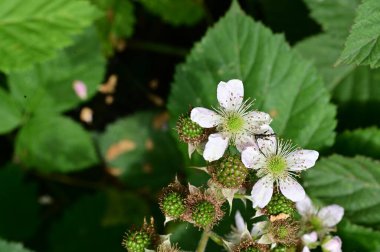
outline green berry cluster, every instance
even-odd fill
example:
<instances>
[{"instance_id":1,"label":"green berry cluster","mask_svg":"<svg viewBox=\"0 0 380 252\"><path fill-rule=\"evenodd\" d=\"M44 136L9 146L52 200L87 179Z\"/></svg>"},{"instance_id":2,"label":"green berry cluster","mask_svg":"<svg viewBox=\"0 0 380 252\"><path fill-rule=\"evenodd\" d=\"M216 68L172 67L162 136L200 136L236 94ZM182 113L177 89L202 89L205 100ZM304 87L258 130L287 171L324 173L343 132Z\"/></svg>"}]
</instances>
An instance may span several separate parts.
<instances>
[{"instance_id":1,"label":"green berry cluster","mask_svg":"<svg viewBox=\"0 0 380 252\"><path fill-rule=\"evenodd\" d=\"M204 131L204 129L194 122L188 117L185 117L181 119L181 130L183 135L188 138L196 138L202 135Z\"/></svg>"},{"instance_id":2,"label":"green berry cluster","mask_svg":"<svg viewBox=\"0 0 380 252\"><path fill-rule=\"evenodd\" d=\"M146 232L142 231L136 231L128 234L123 241L123 244L126 249L130 252L144 252L146 247L147 248L151 245L151 241L150 237Z\"/></svg>"},{"instance_id":3,"label":"green berry cluster","mask_svg":"<svg viewBox=\"0 0 380 252\"><path fill-rule=\"evenodd\" d=\"M295 211L294 203L290 200L286 198L286 197L279 193L278 193L274 195L273 196L271 200L266 207L266 210L268 214L273 215L277 215L281 213L284 213L294 217Z\"/></svg>"},{"instance_id":4,"label":"green berry cluster","mask_svg":"<svg viewBox=\"0 0 380 252\"><path fill-rule=\"evenodd\" d=\"M221 159L216 167L216 179L219 183L227 188L235 188L239 187L243 184L248 173L248 170L241 161L239 157L240 156L229 156Z\"/></svg>"},{"instance_id":5,"label":"green berry cluster","mask_svg":"<svg viewBox=\"0 0 380 252\"><path fill-rule=\"evenodd\" d=\"M164 197L162 201L162 210L166 216L171 216L169 217L177 218L179 217L185 212L186 208L183 196L180 193L176 192L171 192Z\"/></svg>"},{"instance_id":6,"label":"green berry cluster","mask_svg":"<svg viewBox=\"0 0 380 252\"><path fill-rule=\"evenodd\" d=\"M202 201L195 205L195 206L192 213L192 218L195 223L199 226L202 227L206 227L213 223L213 222L215 218L215 210L214 206L211 202L207 201Z\"/></svg>"}]
</instances>

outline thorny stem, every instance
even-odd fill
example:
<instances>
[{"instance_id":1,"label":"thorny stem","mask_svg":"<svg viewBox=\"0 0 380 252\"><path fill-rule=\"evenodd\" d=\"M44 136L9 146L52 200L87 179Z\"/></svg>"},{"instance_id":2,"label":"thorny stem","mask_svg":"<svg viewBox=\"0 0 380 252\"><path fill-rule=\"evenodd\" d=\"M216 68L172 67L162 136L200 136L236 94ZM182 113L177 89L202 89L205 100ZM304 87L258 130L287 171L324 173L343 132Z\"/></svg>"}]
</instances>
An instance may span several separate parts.
<instances>
[{"instance_id":1,"label":"thorny stem","mask_svg":"<svg viewBox=\"0 0 380 252\"><path fill-rule=\"evenodd\" d=\"M197 247L196 252L204 252L206 248L209 237L210 232L208 230L204 230L203 232L200 240Z\"/></svg>"}]
</instances>

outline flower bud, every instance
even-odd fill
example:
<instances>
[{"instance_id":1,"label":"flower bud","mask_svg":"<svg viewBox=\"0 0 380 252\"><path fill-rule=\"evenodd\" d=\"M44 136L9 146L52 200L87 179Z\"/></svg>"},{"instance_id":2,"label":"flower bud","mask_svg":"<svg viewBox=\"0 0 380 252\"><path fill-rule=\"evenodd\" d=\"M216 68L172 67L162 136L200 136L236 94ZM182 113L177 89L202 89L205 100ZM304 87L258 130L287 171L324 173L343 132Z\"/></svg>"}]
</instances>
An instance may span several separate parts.
<instances>
[{"instance_id":1,"label":"flower bud","mask_svg":"<svg viewBox=\"0 0 380 252\"><path fill-rule=\"evenodd\" d=\"M277 246L270 251L277 252L295 252L297 251L295 246L288 247L283 245L279 245Z\"/></svg>"}]
</instances>

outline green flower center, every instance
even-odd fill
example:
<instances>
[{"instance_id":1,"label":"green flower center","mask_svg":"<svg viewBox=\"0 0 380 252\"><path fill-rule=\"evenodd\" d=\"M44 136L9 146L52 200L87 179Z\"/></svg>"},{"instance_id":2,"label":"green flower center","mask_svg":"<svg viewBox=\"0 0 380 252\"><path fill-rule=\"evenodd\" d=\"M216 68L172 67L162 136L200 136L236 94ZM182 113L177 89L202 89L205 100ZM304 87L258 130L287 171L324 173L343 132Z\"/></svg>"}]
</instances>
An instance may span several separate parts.
<instances>
[{"instance_id":1,"label":"green flower center","mask_svg":"<svg viewBox=\"0 0 380 252\"><path fill-rule=\"evenodd\" d=\"M276 156L278 155L270 157L267 161L267 166L269 170L274 176L278 176L283 174L287 167L287 164L285 158L281 156Z\"/></svg>"},{"instance_id":2,"label":"green flower center","mask_svg":"<svg viewBox=\"0 0 380 252\"><path fill-rule=\"evenodd\" d=\"M288 234L289 236L289 233L286 227L283 226L278 229L278 233L277 234L280 239L284 239L287 238Z\"/></svg>"},{"instance_id":3,"label":"green flower center","mask_svg":"<svg viewBox=\"0 0 380 252\"><path fill-rule=\"evenodd\" d=\"M244 125L244 120L242 116L236 113L233 113L227 117L226 123L226 127L229 132L233 133L237 133L241 131L243 129Z\"/></svg>"},{"instance_id":4,"label":"green flower center","mask_svg":"<svg viewBox=\"0 0 380 252\"><path fill-rule=\"evenodd\" d=\"M319 231L323 229L323 225L321 220L316 216L313 216L312 218L311 216L310 223L315 231Z\"/></svg>"}]
</instances>

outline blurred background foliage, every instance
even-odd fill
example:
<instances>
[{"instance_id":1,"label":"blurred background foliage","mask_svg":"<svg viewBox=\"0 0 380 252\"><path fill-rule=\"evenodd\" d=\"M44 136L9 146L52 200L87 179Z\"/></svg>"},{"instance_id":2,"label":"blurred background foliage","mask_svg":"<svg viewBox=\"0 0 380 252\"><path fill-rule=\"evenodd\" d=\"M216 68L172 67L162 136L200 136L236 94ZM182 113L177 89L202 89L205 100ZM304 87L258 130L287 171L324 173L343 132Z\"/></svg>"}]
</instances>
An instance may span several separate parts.
<instances>
[{"instance_id":1,"label":"blurred background foliage","mask_svg":"<svg viewBox=\"0 0 380 252\"><path fill-rule=\"evenodd\" d=\"M338 229L344 240L344 251L380 251L380 166L378 162L380 150L380 118L378 114L380 99L380 71L366 66L344 65L334 68L355 17L358 0L240 0L240 7L232 8L229 0L14 0L1 0L0 8L0 251L15 252L38 251L123 251L120 243L125 230L141 225L144 217L154 216L159 232L173 233L171 239L187 250L194 250L200 231L185 223L169 223L165 228L157 202L158 192L178 175L183 180L199 185L207 181L207 176L187 166L203 164L197 155L189 162L186 145L178 143L173 127L178 116L193 106L209 106L215 104L215 87L220 80L239 78L245 82L246 96L257 98L255 107L270 113L274 119L273 126L281 135L292 139L302 146L319 150L325 158L305 177L307 192L324 203L338 203L346 208L346 219ZM248 220L254 211L237 200L232 213L239 209ZM215 229L221 234L227 234L234 218L227 218ZM85 85L86 92L76 94L75 88ZM207 251L218 251L211 241Z\"/></svg>"}]
</instances>

